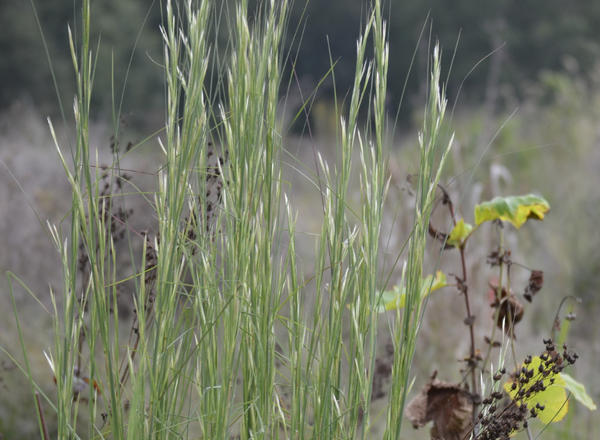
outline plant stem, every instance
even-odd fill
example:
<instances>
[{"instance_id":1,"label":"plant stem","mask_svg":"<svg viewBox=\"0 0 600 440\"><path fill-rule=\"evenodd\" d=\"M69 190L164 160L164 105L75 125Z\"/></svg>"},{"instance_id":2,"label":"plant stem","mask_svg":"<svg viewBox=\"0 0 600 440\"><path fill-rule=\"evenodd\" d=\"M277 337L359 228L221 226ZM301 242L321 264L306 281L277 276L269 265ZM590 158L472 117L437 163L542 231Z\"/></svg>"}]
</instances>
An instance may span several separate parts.
<instances>
[{"instance_id":1,"label":"plant stem","mask_svg":"<svg viewBox=\"0 0 600 440\"><path fill-rule=\"evenodd\" d=\"M469 363L472 388L472 392L475 396L478 394L477 383L475 372L477 363L476 358L476 351L474 333L474 321L472 318L468 292L466 263L465 256L465 244L463 243L459 249L461 258L462 272L462 284L461 289L464 297L467 314L467 319L469 323L469 328L471 344L470 351ZM448 206L454 226L457 224L455 209L449 196L443 188L444 197L444 201ZM476 414L476 411L474 411L474 418Z\"/></svg>"},{"instance_id":2,"label":"plant stem","mask_svg":"<svg viewBox=\"0 0 600 440\"><path fill-rule=\"evenodd\" d=\"M468 293L467 276L466 265L464 251L464 246L461 246L460 249L461 261L463 273L463 282L464 288L463 293L465 300L466 309L467 313L467 318L470 323L469 326L471 343L471 347L470 358L472 363L471 368L472 368L471 373L472 384L473 390L473 394L477 394L477 383L475 375L476 359L476 350L475 345L474 330L473 328L474 322L470 322L471 318L472 318Z\"/></svg>"}]
</instances>

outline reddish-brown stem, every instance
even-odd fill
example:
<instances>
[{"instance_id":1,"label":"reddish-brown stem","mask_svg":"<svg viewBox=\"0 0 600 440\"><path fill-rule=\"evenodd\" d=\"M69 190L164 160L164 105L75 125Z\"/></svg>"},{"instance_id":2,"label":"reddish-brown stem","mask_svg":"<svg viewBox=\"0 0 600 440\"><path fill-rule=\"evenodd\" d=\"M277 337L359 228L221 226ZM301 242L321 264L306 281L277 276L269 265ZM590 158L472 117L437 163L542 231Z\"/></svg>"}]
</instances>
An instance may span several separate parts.
<instances>
[{"instance_id":1,"label":"reddish-brown stem","mask_svg":"<svg viewBox=\"0 0 600 440\"><path fill-rule=\"evenodd\" d=\"M470 338L471 342L469 363L472 388L472 392L475 397L478 393L477 382L475 373L477 364L474 330L474 321L471 314L467 280L468 282L465 255L465 244L463 243L459 249L461 258L462 272L461 290L465 300L467 315L467 321L469 324ZM457 225L456 213L449 195L441 185L438 185L443 194L443 203L448 206L454 226ZM477 411L473 411L473 416L475 417Z\"/></svg>"},{"instance_id":2,"label":"reddish-brown stem","mask_svg":"<svg viewBox=\"0 0 600 440\"><path fill-rule=\"evenodd\" d=\"M477 384L475 372L476 354L475 342L473 325L472 318L468 293L467 276L465 259L464 250L464 246L461 246L460 249L461 261L463 273L463 278L464 288L463 293L465 300L466 309L467 313L467 318L470 323L469 328L470 332L471 346L471 350L470 357L473 363L471 375L472 381L473 393L477 395Z\"/></svg>"},{"instance_id":3,"label":"reddish-brown stem","mask_svg":"<svg viewBox=\"0 0 600 440\"><path fill-rule=\"evenodd\" d=\"M42 408L42 403L40 398L40 394L37 390L35 393L37 409L38 409L38 413L43 432L43 436L44 440L49 440L50 438L49 432L45 419Z\"/></svg>"}]
</instances>

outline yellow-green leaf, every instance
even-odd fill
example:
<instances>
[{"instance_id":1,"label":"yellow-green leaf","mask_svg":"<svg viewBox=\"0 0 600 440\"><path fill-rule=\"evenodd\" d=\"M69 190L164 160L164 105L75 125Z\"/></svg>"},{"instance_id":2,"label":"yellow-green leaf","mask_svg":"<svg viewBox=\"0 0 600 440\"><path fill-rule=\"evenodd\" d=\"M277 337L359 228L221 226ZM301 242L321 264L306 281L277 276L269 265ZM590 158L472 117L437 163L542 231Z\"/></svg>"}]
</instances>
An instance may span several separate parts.
<instances>
[{"instance_id":1,"label":"yellow-green leaf","mask_svg":"<svg viewBox=\"0 0 600 440\"><path fill-rule=\"evenodd\" d=\"M477 225L487 221L492 221L498 219L509 222L518 228L529 219L543 220L544 216L550 209L550 205L545 199L531 195L516 197L496 197L491 201L480 204L475 207L475 221Z\"/></svg>"},{"instance_id":2,"label":"yellow-green leaf","mask_svg":"<svg viewBox=\"0 0 600 440\"><path fill-rule=\"evenodd\" d=\"M464 222L464 219L461 219L456 225L451 232L447 240L447 244L452 245L456 247L460 247L463 242L467 237L471 231L473 227L469 224Z\"/></svg>"},{"instance_id":3,"label":"yellow-green leaf","mask_svg":"<svg viewBox=\"0 0 600 440\"><path fill-rule=\"evenodd\" d=\"M560 373L552 376L555 384L551 384L549 378L544 379L543 383L546 388L545 391L533 392L531 397L522 401L516 400L518 404L526 403L529 409L534 408L537 403L546 406L544 410L538 412L538 417L541 422L547 424L560 421L564 418L568 411L569 403L565 387L565 381ZM533 369L536 374L528 384L523 385L523 389L528 390L530 386L536 383L538 379L538 369L543 361L538 357L533 357L531 364L527 365L527 369ZM515 390L511 390L512 381L507 381L504 385L504 389L514 401L517 396L518 388Z\"/></svg>"},{"instance_id":4,"label":"yellow-green leaf","mask_svg":"<svg viewBox=\"0 0 600 440\"><path fill-rule=\"evenodd\" d=\"M381 300L379 308L380 313L398 308L399 309L404 308L405 304L405 295L406 291L405 287L402 287L395 285L391 291L384 291L381 295Z\"/></svg>"},{"instance_id":5,"label":"yellow-green leaf","mask_svg":"<svg viewBox=\"0 0 600 440\"><path fill-rule=\"evenodd\" d=\"M587 394L585 390L585 386L577 381L569 375L565 373L560 373L565 382L567 388L575 399L591 410L596 410L596 405L592 398Z\"/></svg>"},{"instance_id":6,"label":"yellow-green leaf","mask_svg":"<svg viewBox=\"0 0 600 440\"><path fill-rule=\"evenodd\" d=\"M404 308L405 304L406 287L394 286L392 291L386 291L381 294L381 306L379 306L379 313L382 313L386 311ZM421 301L431 292L446 286L448 285L445 274L438 270L434 279L432 275L427 276L421 283Z\"/></svg>"}]
</instances>

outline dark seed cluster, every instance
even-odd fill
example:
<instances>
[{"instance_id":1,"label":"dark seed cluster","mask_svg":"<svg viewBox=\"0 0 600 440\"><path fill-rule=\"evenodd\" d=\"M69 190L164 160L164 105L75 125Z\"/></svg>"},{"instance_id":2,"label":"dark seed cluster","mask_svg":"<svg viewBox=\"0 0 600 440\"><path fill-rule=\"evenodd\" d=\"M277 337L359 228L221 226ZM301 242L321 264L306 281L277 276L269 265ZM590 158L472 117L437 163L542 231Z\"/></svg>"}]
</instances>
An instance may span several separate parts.
<instances>
[{"instance_id":1,"label":"dark seed cluster","mask_svg":"<svg viewBox=\"0 0 600 440\"><path fill-rule=\"evenodd\" d=\"M119 174L114 173L114 170L105 165L101 165L98 169L102 171L98 184L98 188L95 207L96 213L93 213L92 218L97 218L101 221L97 225L97 235L105 234L115 244L125 239L130 218L134 213L133 209L127 209L121 204L117 202L117 196L121 195L124 186L131 180L131 176L125 173ZM85 240L80 241L78 252L78 269L82 276L82 286L87 286L90 275L90 254L98 258L106 258L101 253L101 240L96 239L94 245ZM87 309L87 302L82 293L79 301L83 308ZM107 245L108 252L112 252L115 247ZM90 212L86 216L86 222L90 223Z\"/></svg>"},{"instance_id":2,"label":"dark seed cluster","mask_svg":"<svg viewBox=\"0 0 600 440\"><path fill-rule=\"evenodd\" d=\"M392 372L392 366L394 359L394 347L392 343L388 342L384 355L375 359L375 368L373 376L372 400L380 399L385 397L389 390L389 383Z\"/></svg>"},{"instance_id":3,"label":"dark seed cluster","mask_svg":"<svg viewBox=\"0 0 600 440\"><path fill-rule=\"evenodd\" d=\"M152 286L155 281L157 276L156 271L156 267L158 262L156 250L156 246L160 241L160 233L156 233L156 238L154 243L150 240L149 236L148 231L142 231L142 235L144 236L146 241L145 262L145 283L147 287Z\"/></svg>"},{"instance_id":4,"label":"dark seed cluster","mask_svg":"<svg viewBox=\"0 0 600 440\"><path fill-rule=\"evenodd\" d=\"M133 213L133 209L126 209L121 206L114 203L114 198L123 188L126 182L130 181L131 177L126 174L116 175L111 179L109 167L103 165L99 167L103 172L99 184L102 188L98 194L98 200L97 204L98 216L106 227L114 243L118 242L125 237L127 220ZM83 272L88 261L87 251L85 248L85 244L81 242L79 257L79 270Z\"/></svg>"},{"instance_id":5,"label":"dark seed cluster","mask_svg":"<svg viewBox=\"0 0 600 440\"><path fill-rule=\"evenodd\" d=\"M92 290L88 288L92 276L91 263L95 260L106 260L114 258L120 267L119 253L116 249L115 245L126 238L130 225L130 219L135 211L126 208L123 202L124 188L131 180L131 176L116 169L105 165L99 165L97 171L98 178L86 195L92 203L86 215L85 224L81 225L81 239L78 247L77 268L81 276L80 287L81 293L77 300L83 310L87 310L90 302L88 296ZM79 355L78 364L74 377L79 379L79 389L73 388L73 397L79 401L86 400L80 396L82 388L92 384L99 392L99 387L93 379L82 376L81 364L89 362L84 360L81 354L89 329L85 330L85 324L82 324L78 344L78 351ZM109 297L107 311L112 314L117 310L116 306L125 295L125 287L120 283L110 283L112 287L105 289ZM109 140L109 146L113 154L119 154L119 144L114 134ZM122 117L121 123L122 128L127 125L127 117ZM127 152L133 147L134 143L130 141L126 147ZM135 333L138 329L134 323L132 330ZM156 264L156 258L152 259L146 258ZM120 273L114 276L119 277Z\"/></svg>"},{"instance_id":6,"label":"dark seed cluster","mask_svg":"<svg viewBox=\"0 0 600 440\"><path fill-rule=\"evenodd\" d=\"M112 134L109 140L109 144L111 153L115 154L119 154L119 142L116 135ZM123 132L129 125L129 120L131 115L122 115L120 119L119 133ZM137 143L130 140L126 143L125 152L129 152Z\"/></svg>"},{"instance_id":7,"label":"dark seed cluster","mask_svg":"<svg viewBox=\"0 0 600 440\"><path fill-rule=\"evenodd\" d=\"M229 161L229 151L227 148L223 154L217 157L215 162L213 158L215 154L211 141L208 142L207 163L205 170L204 187L201 191L203 194L199 195L194 198L193 205L189 216L185 218L185 236L189 242L195 242L198 238L198 233L205 233L209 236L214 237L215 233L213 229L215 221L215 216L219 209L222 202L223 192L224 186L230 182L224 179L223 170ZM197 252L193 248L192 253Z\"/></svg>"},{"instance_id":8,"label":"dark seed cluster","mask_svg":"<svg viewBox=\"0 0 600 440\"><path fill-rule=\"evenodd\" d=\"M533 407L529 401L538 394L544 392L547 388L544 382L552 384L555 380L555 376L561 372L566 366L574 364L578 358L577 353L569 351L565 343L562 354L558 352L552 339L544 340L546 351L539 357L542 361L538 368L529 368L533 361L532 356L527 356L522 367L512 382L511 389L515 396L512 400L501 409L501 400L508 396L503 392L495 391L483 400L483 408L478 415L477 419L481 428L476 438L482 440L490 440L497 439L508 440L512 433L528 428L528 419L536 418L546 407L538 403ZM499 382L506 375L506 370L503 368L492 376L495 383Z\"/></svg>"},{"instance_id":9,"label":"dark seed cluster","mask_svg":"<svg viewBox=\"0 0 600 440\"><path fill-rule=\"evenodd\" d=\"M491 252L486 257L486 263L493 267L495 266L499 266L503 264L508 265L512 264L511 253L510 251L503 251L499 246L497 249Z\"/></svg>"}]
</instances>

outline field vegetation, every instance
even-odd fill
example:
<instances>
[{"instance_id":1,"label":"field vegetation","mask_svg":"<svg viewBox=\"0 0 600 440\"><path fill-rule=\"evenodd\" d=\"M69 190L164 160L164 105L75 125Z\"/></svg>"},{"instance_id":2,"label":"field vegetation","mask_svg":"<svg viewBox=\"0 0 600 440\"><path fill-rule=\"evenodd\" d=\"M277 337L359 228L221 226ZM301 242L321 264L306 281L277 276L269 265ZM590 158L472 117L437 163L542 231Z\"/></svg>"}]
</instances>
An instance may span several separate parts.
<instances>
[{"instance_id":1,"label":"field vegetation","mask_svg":"<svg viewBox=\"0 0 600 440\"><path fill-rule=\"evenodd\" d=\"M159 31L154 27L141 46L160 40L165 53L148 56L164 76L164 86L144 74L144 68L125 60L130 49L113 43L114 81L95 83L108 49L93 38L94 2L84 1L69 34L71 64L75 71L75 101L66 100L59 84L62 109L48 119L28 99L16 99L1 115L0 266L8 275L0 284L0 319L5 323L0 342L0 433L6 438L431 438L432 434L453 438L501 438L517 428L519 437L592 438L600 429L591 409L600 392L594 377L598 356L597 292L600 287L599 172L600 72L566 58L563 69L546 70L517 89L488 84L501 97L462 106L450 62L456 55L438 45L427 21L412 62L424 86L411 95L407 110L399 111L398 82L390 86L389 10L377 0L363 7L361 26L356 28L356 63L349 68L332 57L319 83L331 92L307 89L291 66L302 60L302 26L292 21L298 11L286 2L165 2ZM586 386L587 395L570 395L567 413L554 423L548 409L518 413L527 400L509 393L527 391L528 365L537 365L540 355L551 361L538 369L550 378L573 377ZM433 429L412 430L431 421L412 411L435 386L444 390L443 407L465 415L458 428L435 416ZM530 195L515 202L527 211L521 221L491 205L489 218L477 217L489 199ZM128 115L126 75L149 114ZM162 100L138 94L137 74L147 87L161 86ZM448 101L448 86L457 101ZM156 110L164 99L164 115Z\"/></svg>"}]
</instances>

